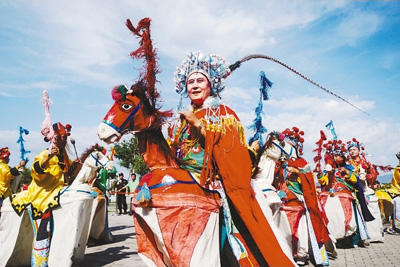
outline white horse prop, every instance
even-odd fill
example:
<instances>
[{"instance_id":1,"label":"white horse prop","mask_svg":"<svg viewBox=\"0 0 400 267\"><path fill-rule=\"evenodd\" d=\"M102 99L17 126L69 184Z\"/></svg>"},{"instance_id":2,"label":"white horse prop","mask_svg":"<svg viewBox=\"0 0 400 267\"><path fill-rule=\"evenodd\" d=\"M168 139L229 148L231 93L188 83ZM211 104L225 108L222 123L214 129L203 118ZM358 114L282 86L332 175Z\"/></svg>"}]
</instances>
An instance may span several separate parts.
<instances>
[{"instance_id":1,"label":"white horse prop","mask_svg":"<svg viewBox=\"0 0 400 267\"><path fill-rule=\"evenodd\" d=\"M72 184L61 189L60 196L60 207L53 210L54 230L52 236L48 262L50 266L72 266L72 259L83 259L84 254L93 216L92 210L94 201L92 191L88 181L96 175L96 171L102 167L112 169L112 162L101 152L93 148L82 155L83 164L77 176ZM2 214L0 221L0 244L8 244L0 249L0 266L13 266L30 265L33 240L33 230L28 210L25 210L21 216L18 216L12 207L9 199L5 199L1 210ZM24 194L29 191L23 191L18 194Z\"/></svg>"},{"instance_id":2,"label":"white horse prop","mask_svg":"<svg viewBox=\"0 0 400 267\"><path fill-rule=\"evenodd\" d=\"M259 153L261 153L257 162L256 170L251 181L251 184L256 194L257 200L273 230L283 250L288 257L293 258L292 254L291 243L292 240L291 235L290 225L284 213L281 209L282 202L278 194L276 189L273 185L276 162L281 158L284 153L288 153L272 140L276 139L273 134L270 134L266 143ZM294 147L287 144L286 149Z\"/></svg>"},{"instance_id":3,"label":"white horse prop","mask_svg":"<svg viewBox=\"0 0 400 267\"><path fill-rule=\"evenodd\" d=\"M384 242L383 224L381 216L381 212L378 201L378 197L374 190L368 186L366 175L366 171L360 166L360 180L363 186L364 193L368 200L367 205L368 209L375 219L371 221L367 221L366 224L367 230L370 237L370 242Z\"/></svg>"},{"instance_id":4,"label":"white horse prop","mask_svg":"<svg viewBox=\"0 0 400 267\"><path fill-rule=\"evenodd\" d=\"M278 160L286 161L289 165L295 162L304 173L308 165L303 159L298 158L296 148L291 144L285 141L278 141L273 131L269 136L265 145L260 151L259 159L256 172L252 183L254 188L258 188L255 193L262 191L264 199L256 195L257 199L264 210L270 209L273 215L273 221L278 227L281 234L281 246L287 251L287 246L299 263L308 256L309 249L313 249L314 259L317 264L327 263L327 256L325 252L325 248L320 242L324 243L330 241L326 230L322 233L318 231L319 241L316 237L316 232L310 218L310 212L316 210L319 215L321 211L317 199L316 192L314 192L314 200L311 196L303 197L302 195L295 194L288 189L283 175L279 172L281 164L278 164ZM308 180L311 180L310 188L314 189L315 185L312 174ZM312 202L314 209L306 206L306 202ZM321 224L315 229L321 229L325 227L322 222L317 222ZM335 247L331 245L330 252L334 253ZM307 180L303 172L301 180ZM285 191L285 198L281 195ZM269 206L268 208L265 203L265 199ZM268 211L265 216L268 218ZM283 203L281 199L285 200Z\"/></svg>"}]
</instances>

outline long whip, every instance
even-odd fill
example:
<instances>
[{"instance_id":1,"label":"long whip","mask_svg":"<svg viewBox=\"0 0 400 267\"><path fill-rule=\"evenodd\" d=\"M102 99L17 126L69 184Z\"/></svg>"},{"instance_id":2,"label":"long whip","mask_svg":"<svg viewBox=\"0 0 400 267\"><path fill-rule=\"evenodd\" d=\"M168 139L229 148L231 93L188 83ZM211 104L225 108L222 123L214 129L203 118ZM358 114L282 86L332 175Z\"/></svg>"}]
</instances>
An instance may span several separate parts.
<instances>
[{"instance_id":1,"label":"long whip","mask_svg":"<svg viewBox=\"0 0 400 267\"><path fill-rule=\"evenodd\" d=\"M259 59L257 58L269 60L279 64L298 75L309 82L323 90L328 93L336 97L350 105L365 114L370 116L370 114L362 110L342 97L336 94L319 84L315 82L306 76L284 63L272 57L266 55L258 54L252 54L245 57L240 60L229 66L229 68L231 72L240 67L242 63L248 61L252 59Z\"/></svg>"}]
</instances>

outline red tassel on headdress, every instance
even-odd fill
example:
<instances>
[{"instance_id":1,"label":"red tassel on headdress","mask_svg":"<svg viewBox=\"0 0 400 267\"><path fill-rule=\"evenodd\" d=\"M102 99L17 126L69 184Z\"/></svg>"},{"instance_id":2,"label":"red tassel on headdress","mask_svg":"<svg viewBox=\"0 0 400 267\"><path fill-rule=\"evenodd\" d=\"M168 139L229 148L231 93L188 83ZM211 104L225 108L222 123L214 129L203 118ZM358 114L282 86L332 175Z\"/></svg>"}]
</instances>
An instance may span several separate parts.
<instances>
[{"instance_id":1,"label":"red tassel on headdress","mask_svg":"<svg viewBox=\"0 0 400 267\"><path fill-rule=\"evenodd\" d=\"M314 156L314 161L316 164L316 168L315 166L314 171L316 171L320 168L321 164L320 162L322 158L321 153L322 153L323 141L326 140L327 140L325 133L324 134L323 130L320 130L320 139L316 142L317 146L317 148L313 150L313 152L317 152L317 156L315 158Z\"/></svg>"}]
</instances>

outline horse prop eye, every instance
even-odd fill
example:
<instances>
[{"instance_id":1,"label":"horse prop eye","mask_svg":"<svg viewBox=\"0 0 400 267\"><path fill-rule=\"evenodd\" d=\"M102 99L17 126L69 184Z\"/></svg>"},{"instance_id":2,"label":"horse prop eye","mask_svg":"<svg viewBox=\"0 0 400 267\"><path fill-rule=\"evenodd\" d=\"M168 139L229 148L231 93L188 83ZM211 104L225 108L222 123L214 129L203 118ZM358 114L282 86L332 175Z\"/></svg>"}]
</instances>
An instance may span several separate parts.
<instances>
[{"instance_id":1,"label":"horse prop eye","mask_svg":"<svg viewBox=\"0 0 400 267\"><path fill-rule=\"evenodd\" d=\"M121 107L123 110L128 111L131 109L132 109L133 105L132 105L128 103L124 103Z\"/></svg>"}]
</instances>

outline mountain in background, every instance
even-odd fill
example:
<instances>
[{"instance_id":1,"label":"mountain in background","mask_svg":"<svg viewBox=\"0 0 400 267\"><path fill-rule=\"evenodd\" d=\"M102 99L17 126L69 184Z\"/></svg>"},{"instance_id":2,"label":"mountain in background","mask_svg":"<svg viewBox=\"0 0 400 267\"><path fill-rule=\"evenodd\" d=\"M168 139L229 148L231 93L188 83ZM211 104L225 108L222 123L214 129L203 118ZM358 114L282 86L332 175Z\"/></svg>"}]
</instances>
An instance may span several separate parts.
<instances>
[{"instance_id":1,"label":"mountain in background","mask_svg":"<svg viewBox=\"0 0 400 267\"><path fill-rule=\"evenodd\" d=\"M392 179L392 175L393 177L392 173L387 173L389 174L379 175L377 178L377 179L381 184L384 183L391 183Z\"/></svg>"}]
</instances>

